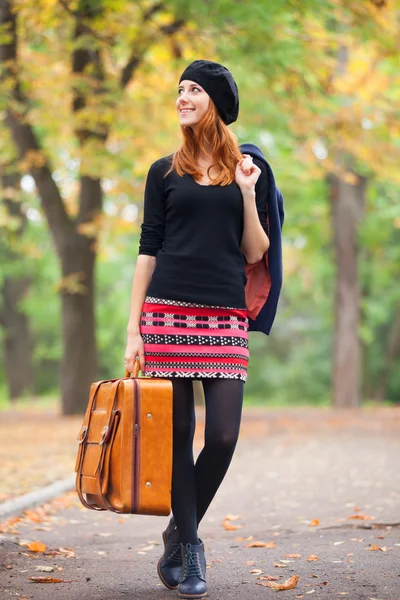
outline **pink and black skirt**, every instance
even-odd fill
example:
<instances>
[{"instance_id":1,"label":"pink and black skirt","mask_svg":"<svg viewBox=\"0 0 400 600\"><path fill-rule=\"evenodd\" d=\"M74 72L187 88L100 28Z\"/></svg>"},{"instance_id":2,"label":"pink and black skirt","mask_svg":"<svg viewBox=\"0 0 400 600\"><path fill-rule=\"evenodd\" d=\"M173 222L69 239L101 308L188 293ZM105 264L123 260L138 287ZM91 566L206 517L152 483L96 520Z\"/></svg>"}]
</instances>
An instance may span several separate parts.
<instances>
[{"instance_id":1,"label":"pink and black skirt","mask_svg":"<svg viewBox=\"0 0 400 600\"><path fill-rule=\"evenodd\" d=\"M249 355L248 338L248 322L247 309L208 305L146 296L142 308L140 330L144 342L145 364L144 376L157 377L180 377L200 379L205 378L239 379L246 382Z\"/></svg>"}]
</instances>

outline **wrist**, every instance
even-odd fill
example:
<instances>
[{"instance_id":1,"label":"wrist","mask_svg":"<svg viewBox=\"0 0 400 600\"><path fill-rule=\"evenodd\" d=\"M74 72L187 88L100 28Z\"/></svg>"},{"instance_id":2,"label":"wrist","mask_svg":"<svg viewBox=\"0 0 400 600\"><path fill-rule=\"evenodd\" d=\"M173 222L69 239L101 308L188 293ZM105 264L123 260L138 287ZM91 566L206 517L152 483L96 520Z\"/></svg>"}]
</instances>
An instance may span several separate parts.
<instances>
[{"instance_id":1,"label":"wrist","mask_svg":"<svg viewBox=\"0 0 400 600\"><path fill-rule=\"evenodd\" d=\"M137 335L140 334L140 329L138 325L133 323L132 324L128 324L127 330L127 334L133 335Z\"/></svg>"},{"instance_id":2,"label":"wrist","mask_svg":"<svg viewBox=\"0 0 400 600\"><path fill-rule=\"evenodd\" d=\"M250 187L252 188L244 188L241 190L244 202L254 202L256 196L254 187Z\"/></svg>"}]
</instances>

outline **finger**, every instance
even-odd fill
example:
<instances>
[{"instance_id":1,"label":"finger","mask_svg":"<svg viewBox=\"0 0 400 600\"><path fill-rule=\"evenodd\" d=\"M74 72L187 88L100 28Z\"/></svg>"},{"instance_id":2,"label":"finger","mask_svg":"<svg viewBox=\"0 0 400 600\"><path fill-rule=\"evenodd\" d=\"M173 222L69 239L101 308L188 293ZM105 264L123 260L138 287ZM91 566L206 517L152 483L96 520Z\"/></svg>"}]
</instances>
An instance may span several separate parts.
<instances>
[{"instance_id":1,"label":"finger","mask_svg":"<svg viewBox=\"0 0 400 600\"><path fill-rule=\"evenodd\" d=\"M143 351L141 351L139 352L140 370L144 372L145 368L145 356Z\"/></svg>"}]
</instances>

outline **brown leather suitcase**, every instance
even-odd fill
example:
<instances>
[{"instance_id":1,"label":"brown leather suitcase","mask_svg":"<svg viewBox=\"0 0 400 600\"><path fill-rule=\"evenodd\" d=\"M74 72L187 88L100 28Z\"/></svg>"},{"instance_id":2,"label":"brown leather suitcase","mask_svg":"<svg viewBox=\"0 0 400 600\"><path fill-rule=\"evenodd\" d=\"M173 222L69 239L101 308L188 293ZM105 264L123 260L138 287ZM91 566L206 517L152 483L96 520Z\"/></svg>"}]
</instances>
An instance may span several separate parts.
<instances>
[{"instance_id":1,"label":"brown leather suitcase","mask_svg":"<svg viewBox=\"0 0 400 600\"><path fill-rule=\"evenodd\" d=\"M119 513L128 513L169 516L171 508L172 456L172 421L173 407L172 402L173 390L170 379L138 377L140 363L136 358L132 378L127 371L125 378L95 382L91 386L88 405L81 429L78 435L79 444L75 468L76 474L76 490L83 505L87 508L97 510L108 510Z\"/></svg>"}]
</instances>

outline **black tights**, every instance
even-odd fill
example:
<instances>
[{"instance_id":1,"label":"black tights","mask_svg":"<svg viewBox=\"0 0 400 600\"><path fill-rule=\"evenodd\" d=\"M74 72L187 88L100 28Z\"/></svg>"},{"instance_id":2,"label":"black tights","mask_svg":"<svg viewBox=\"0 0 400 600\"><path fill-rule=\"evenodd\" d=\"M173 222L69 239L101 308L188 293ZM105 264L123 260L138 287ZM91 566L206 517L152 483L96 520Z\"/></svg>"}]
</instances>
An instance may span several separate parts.
<instances>
[{"instance_id":1,"label":"black tights","mask_svg":"<svg viewBox=\"0 0 400 600\"><path fill-rule=\"evenodd\" d=\"M204 446L194 465L193 442L196 421L194 403L193 380L172 378L173 386L173 462L172 485L172 511L183 543L198 544L197 527L216 493L229 467L239 435L243 398L244 381L229 379L203 379L206 413Z\"/></svg>"}]
</instances>

